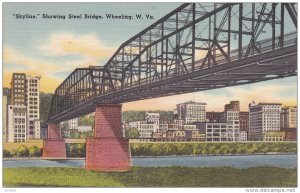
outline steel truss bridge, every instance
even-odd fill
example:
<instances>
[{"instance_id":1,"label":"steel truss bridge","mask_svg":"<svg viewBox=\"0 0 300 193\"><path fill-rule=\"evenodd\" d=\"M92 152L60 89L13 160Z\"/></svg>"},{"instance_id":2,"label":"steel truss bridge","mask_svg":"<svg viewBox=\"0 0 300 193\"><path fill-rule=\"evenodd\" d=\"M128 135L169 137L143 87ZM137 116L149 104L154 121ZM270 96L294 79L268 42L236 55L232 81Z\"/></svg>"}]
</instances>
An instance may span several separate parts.
<instances>
[{"instance_id":1,"label":"steel truss bridge","mask_svg":"<svg viewBox=\"0 0 300 193\"><path fill-rule=\"evenodd\" d=\"M78 117L93 112L97 104L108 103L121 103L138 100L220 88L251 83L297 75L297 4L293 3L185 3L122 44L104 66L91 66L87 68L77 68L62 82L56 90L52 100L49 115L49 122L58 122Z\"/></svg>"}]
</instances>

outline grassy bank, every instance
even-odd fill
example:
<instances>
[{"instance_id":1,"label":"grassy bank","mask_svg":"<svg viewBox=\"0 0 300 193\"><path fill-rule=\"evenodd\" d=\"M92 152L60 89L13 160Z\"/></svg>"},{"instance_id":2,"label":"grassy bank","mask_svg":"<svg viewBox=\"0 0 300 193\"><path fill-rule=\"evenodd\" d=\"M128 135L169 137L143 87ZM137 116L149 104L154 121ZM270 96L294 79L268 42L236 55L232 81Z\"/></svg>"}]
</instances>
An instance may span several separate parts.
<instances>
[{"instance_id":1,"label":"grassy bank","mask_svg":"<svg viewBox=\"0 0 300 193\"><path fill-rule=\"evenodd\" d=\"M138 142L140 143L130 143L131 155L134 156L158 156L181 155L205 155L242 155L265 154L269 153L290 154L297 154L297 143L293 142L215 142L217 143L209 142L156 142L144 143ZM31 147L17 143L16 145L15 143L16 149L10 150L4 148L3 153L4 158L19 157L34 157L41 156L42 148L37 146L39 149L40 154L35 153L30 151ZM85 143L66 143L67 157L79 157L84 158L86 153L86 147ZM29 151L28 153L25 152Z\"/></svg>"},{"instance_id":2,"label":"grassy bank","mask_svg":"<svg viewBox=\"0 0 300 193\"><path fill-rule=\"evenodd\" d=\"M245 143L237 142L227 142L209 143L205 142L199 143L179 143L175 142L171 143L130 143L131 153L132 156L157 156L180 155L222 155L247 154L251 155L254 154L264 154L269 152L278 153L288 153L297 154L297 143L287 142L249 142Z\"/></svg>"},{"instance_id":3,"label":"grassy bank","mask_svg":"<svg viewBox=\"0 0 300 193\"><path fill-rule=\"evenodd\" d=\"M272 167L257 167L245 169L240 169L224 167L215 168L217 167L204 168L200 167L133 167L131 172L119 173L108 173L88 171L84 169L76 168L7 168L3 169L4 176L3 183L4 187L296 187L297 183L297 170Z\"/></svg>"}]
</instances>

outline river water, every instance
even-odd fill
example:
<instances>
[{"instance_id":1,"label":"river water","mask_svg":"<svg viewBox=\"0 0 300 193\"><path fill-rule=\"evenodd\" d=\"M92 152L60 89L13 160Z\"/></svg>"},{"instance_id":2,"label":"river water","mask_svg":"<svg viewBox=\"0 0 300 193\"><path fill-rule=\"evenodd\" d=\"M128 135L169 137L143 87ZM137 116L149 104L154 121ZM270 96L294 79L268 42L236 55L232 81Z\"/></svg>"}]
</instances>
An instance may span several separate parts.
<instances>
[{"instance_id":1,"label":"river water","mask_svg":"<svg viewBox=\"0 0 300 193\"><path fill-rule=\"evenodd\" d=\"M131 158L132 166L176 166L201 167L221 167L223 166L239 168L246 168L260 166L271 166L288 168L292 168L297 167L297 155L247 155L243 156L182 156L160 157L135 157ZM3 168L33 167L74 167L83 168L86 160L82 159L51 160L33 159L16 159L14 160L3 160Z\"/></svg>"}]
</instances>

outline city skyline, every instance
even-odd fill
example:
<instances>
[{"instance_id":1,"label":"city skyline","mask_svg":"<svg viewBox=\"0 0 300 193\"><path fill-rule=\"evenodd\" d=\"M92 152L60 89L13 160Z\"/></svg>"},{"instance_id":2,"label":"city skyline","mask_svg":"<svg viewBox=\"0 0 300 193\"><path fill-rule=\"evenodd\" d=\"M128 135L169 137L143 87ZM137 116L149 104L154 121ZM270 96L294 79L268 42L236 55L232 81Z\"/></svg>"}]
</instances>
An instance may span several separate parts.
<instances>
[{"instance_id":1,"label":"city skyline","mask_svg":"<svg viewBox=\"0 0 300 193\"><path fill-rule=\"evenodd\" d=\"M75 68L82 67L86 67L90 65L104 65L122 43L169 12L176 8L181 3L162 3L158 6L153 3L143 3L142 7L140 3L130 4L131 5L106 3L96 7L94 3L86 4L60 4L59 9L55 3L34 4L13 3L9 4L4 4L3 21L3 85L9 87L11 77L13 72L23 72L35 76L37 75L42 76L41 81L41 91L53 93L55 89ZM263 102L280 102L284 105L289 105L293 106L297 104L297 77L286 78L252 84L198 92L133 102L125 103L122 110L172 110L175 104L191 100L207 102L209 111L221 111L220 101L241 100L241 110L247 110L248 104L253 100ZM100 13L104 14L116 10L115 14L128 14L137 13L137 9L141 12L153 15L155 20L118 20L114 21L106 20L91 20L87 21L81 20L25 20L15 19L13 15L16 12L22 14L35 14L39 12L43 12L49 14L82 14L82 6L87 13ZM20 28L23 28L22 33L18 33ZM109 29L123 29L112 31Z\"/></svg>"}]
</instances>

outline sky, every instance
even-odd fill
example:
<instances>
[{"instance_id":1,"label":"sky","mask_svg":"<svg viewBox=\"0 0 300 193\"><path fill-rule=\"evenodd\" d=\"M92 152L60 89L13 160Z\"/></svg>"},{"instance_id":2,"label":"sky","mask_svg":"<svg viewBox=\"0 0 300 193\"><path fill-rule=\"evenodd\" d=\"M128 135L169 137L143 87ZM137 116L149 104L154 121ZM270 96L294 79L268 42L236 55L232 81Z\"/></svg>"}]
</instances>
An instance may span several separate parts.
<instances>
[{"instance_id":1,"label":"sky","mask_svg":"<svg viewBox=\"0 0 300 193\"><path fill-rule=\"evenodd\" d=\"M82 67L105 65L105 64L121 44L174 9L178 7L181 3L58 3L3 3L3 86L10 87L10 83L13 72L24 72L30 75L42 76L40 87L41 91L53 93L55 89L75 68ZM297 101L297 77L286 78L239 86L172 96L133 102L123 104L123 110L170 110L174 109L176 104L192 100L199 102L206 102L208 111L223 111L224 105L232 100L239 100L241 104L241 109L247 111L249 102L254 101L259 102L279 102L285 105L296 105ZM54 15L58 16L71 14L75 15L84 14L106 15L111 13L117 15L122 15L149 14L154 16L154 20L105 20L53 19L41 19L42 14ZM16 19L17 14L30 16L40 14L37 19Z\"/></svg>"}]
</instances>

